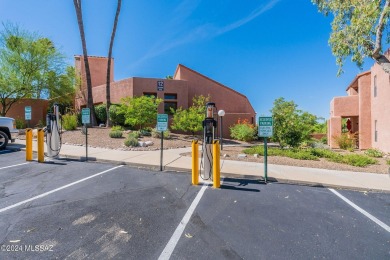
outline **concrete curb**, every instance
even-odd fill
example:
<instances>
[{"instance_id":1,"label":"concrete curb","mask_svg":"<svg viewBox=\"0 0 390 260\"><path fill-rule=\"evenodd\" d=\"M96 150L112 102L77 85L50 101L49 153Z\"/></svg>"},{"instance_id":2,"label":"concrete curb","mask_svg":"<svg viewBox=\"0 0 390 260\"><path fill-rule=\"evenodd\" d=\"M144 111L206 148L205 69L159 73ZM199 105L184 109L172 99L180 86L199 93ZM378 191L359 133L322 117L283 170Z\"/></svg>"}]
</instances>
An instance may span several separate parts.
<instances>
[{"instance_id":1,"label":"concrete curb","mask_svg":"<svg viewBox=\"0 0 390 260\"><path fill-rule=\"evenodd\" d=\"M390 191L386 190L378 189L370 189L358 187L341 185L335 185L323 183L305 181L301 181L281 178L269 177L269 183L273 183L306 186L327 188L344 189L358 191L375 192L386 193L390 193ZM127 162L119 161L104 159L99 159L95 157L88 157L88 162L93 162L108 163L116 165L124 165L135 168L142 169L157 171L160 171L160 166L152 165L141 163ZM221 178L231 178L253 180L259 180L264 181L263 178L256 175L243 175L231 173L221 172ZM178 167L167 166L163 166L163 171L177 172L191 174L191 169L184 168ZM67 159L74 160L82 162L86 161L84 156L61 155L59 160ZM25 150L25 148L21 148L20 150ZM38 152L34 151L32 152L35 154ZM390 177L390 173L388 176Z\"/></svg>"}]
</instances>

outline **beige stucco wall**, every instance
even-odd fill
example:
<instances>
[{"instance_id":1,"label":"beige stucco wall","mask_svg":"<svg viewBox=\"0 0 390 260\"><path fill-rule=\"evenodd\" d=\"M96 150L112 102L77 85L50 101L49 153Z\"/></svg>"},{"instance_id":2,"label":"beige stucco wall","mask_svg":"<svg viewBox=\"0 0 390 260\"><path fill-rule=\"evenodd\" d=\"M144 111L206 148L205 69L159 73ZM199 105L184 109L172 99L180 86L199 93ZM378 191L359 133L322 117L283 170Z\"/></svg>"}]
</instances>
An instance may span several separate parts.
<instances>
[{"instance_id":1,"label":"beige stucco wall","mask_svg":"<svg viewBox=\"0 0 390 260\"><path fill-rule=\"evenodd\" d=\"M335 97L331 102L331 116L334 117L343 117L358 116L359 114L359 96L357 95L352 95L354 96L339 97Z\"/></svg>"},{"instance_id":2,"label":"beige stucco wall","mask_svg":"<svg viewBox=\"0 0 390 260\"><path fill-rule=\"evenodd\" d=\"M371 69L371 108L371 139L373 147L385 152L390 152L390 91L389 74L385 73L379 65L375 64ZM377 76L377 95L378 96L374 97L374 77ZM377 125L378 135L377 141L375 141L375 120L377 121Z\"/></svg>"},{"instance_id":3,"label":"beige stucco wall","mask_svg":"<svg viewBox=\"0 0 390 260\"><path fill-rule=\"evenodd\" d=\"M371 136L371 72L362 76L358 79L359 89L359 116L358 120L359 126L358 130L359 132L359 149L368 149L372 147Z\"/></svg>"},{"instance_id":4,"label":"beige stucco wall","mask_svg":"<svg viewBox=\"0 0 390 260\"><path fill-rule=\"evenodd\" d=\"M340 116L336 117L331 117L328 122L328 129L329 127L328 136L328 143L331 148L339 148L339 146L335 138L341 135L341 124L342 120Z\"/></svg>"}]
</instances>

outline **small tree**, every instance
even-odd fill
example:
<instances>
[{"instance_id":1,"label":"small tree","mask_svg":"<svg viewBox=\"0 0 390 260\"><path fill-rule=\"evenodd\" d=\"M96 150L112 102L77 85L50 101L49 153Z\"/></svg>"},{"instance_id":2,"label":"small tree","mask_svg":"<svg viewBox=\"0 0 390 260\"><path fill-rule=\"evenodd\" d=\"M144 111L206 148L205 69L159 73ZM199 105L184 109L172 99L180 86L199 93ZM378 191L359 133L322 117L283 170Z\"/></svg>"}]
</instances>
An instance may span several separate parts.
<instances>
[{"instance_id":1,"label":"small tree","mask_svg":"<svg viewBox=\"0 0 390 260\"><path fill-rule=\"evenodd\" d=\"M173 113L173 122L171 126L172 130L180 130L186 132L191 132L193 136L199 131L203 129L202 123L205 117L206 109L205 104L210 100L210 96L206 97L202 95L193 97L193 105L187 109L178 108L176 111L172 111Z\"/></svg>"},{"instance_id":2,"label":"small tree","mask_svg":"<svg viewBox=\"0 0 390 260\"><path fill-rule=\"evenodd\" d=\"M50 39L43 37L36 33L32 33L22 29L19 26L11 24L4 24L4 28L0 33L0 100L1 108L0 115L5 116L11 107L19 100L23 98L47 98L58 103L69 103L73 98L75 79L74 67L66 67L65 58L57 49L54 44Z\"/></svg>"},{"instance_id":3,"label":"small tree","mask_svg":"<svg viewBox=\"0 0 390 260\"><path fill-rule=\"evenodd\" d=\"M140 130L146 125L151 125L156 123L157 114L157 110L159 105L163 100L158 98L145 96L141 96L139 97L130 97L122 99L122 103L121 108L125 115L125 123L133 127L137 127L138 126Z\"/></svg>"},{"instance_id":4,"label":"small tree","mask_svg":"<svg viewBox=\"0 0 390 260\"><path fill-rule=\"evenodd\" d=\"M370 57L382 67L386 73L390 73L390 61L383 55L383 40L389 40L390 34L389 26L390 4L389 0L366 1L360 0L310 0L318 6L319 11L327 15L332 14L334 18L332 24L332 31L330 35L329 43L331 47L333 55L336 57L336 61L339 66L339 74L341 73L344 62L347 57L351 57L352 61L356 63L361 68L365 58Z\"/></svg>"},{"instance_id":5,"label":"small tree","mask_svg":"<svg viewBox=\"0 0 390 260\"><path fill-rule=\"evenodd\" d=\"M290 146L294 147L298 147L303 141L311 139L309 135L313 132L313 127L316 123L316 116L309 113L297 109L297 105L292 101L285 101L284 98L279 98L274 101L274 106L271 110L274 122L274 132L273 139L280 144L281 147Z\"/></svg>"}]
</instances>

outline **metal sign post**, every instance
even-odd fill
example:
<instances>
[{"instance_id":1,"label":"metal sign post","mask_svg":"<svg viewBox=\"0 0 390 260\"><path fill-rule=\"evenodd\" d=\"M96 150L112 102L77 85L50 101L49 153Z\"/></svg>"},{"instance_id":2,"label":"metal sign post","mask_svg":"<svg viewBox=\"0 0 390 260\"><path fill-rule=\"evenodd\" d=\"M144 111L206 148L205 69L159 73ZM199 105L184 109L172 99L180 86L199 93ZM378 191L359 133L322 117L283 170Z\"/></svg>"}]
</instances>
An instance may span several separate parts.
<instances>
[{"instance_id":1,"label":"metal sign post","mask_svg":"<svg viewBox=\"0 0 390 260\"><path fill-rule=\"evenodd\" d=\"M82 125L83 123L85 128L86 144L86 161L88 161L88 129L87 124L90 124L90 109L88 108L83 108L82 111Z\"/></svg>"},{"instance_id":2,"label":"metal sign post","mask_svg":"<svg viewBox=\"0 0 390 260\"><path fill-rule=\"evenodd\" d=\"M163 139L164 131L167 131L168 127L168 114L158 114L157 117L157 131L160 131L161 133L161 147L160 164L160 171L164 170L163 169Z\"/></svg>"},{"instance_id":3,"label":"metal sign post","mask_svg":"<svg viewBox=\"0 0 390 260\"><path fill-rule=\"evenodd\" d=\"M272 117L259 117L258 132L258 136L260 137L264 137L264 179L266 183L267 181L267 159L268 155L267 150L268 150L267 143L267 139L268 137L272 137L273 133L273 121Z\"/></svg>"}]
</instances>

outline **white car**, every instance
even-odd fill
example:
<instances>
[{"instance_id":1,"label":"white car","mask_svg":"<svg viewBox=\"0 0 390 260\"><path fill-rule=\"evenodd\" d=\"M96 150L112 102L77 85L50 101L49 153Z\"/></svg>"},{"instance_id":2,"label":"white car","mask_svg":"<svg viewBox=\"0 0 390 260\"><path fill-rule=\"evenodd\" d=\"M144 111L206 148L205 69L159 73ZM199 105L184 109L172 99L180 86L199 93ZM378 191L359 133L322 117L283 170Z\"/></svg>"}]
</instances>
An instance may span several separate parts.
<instances>
[{"instance_id":1,"label":"white car","mask_svg":"<svg viewBox=\"0 0 390 260\"><path fill-rule=\"evenodd\" d=\"M9 141L14 142L15 139L18 134L18 130L16 128L16 123L15 119L7 117L0 117L0 150L5 149Z\"/></svg>"}]
</instances>

